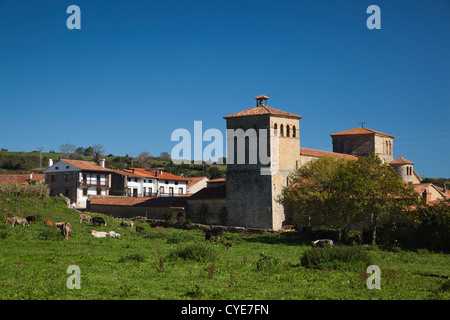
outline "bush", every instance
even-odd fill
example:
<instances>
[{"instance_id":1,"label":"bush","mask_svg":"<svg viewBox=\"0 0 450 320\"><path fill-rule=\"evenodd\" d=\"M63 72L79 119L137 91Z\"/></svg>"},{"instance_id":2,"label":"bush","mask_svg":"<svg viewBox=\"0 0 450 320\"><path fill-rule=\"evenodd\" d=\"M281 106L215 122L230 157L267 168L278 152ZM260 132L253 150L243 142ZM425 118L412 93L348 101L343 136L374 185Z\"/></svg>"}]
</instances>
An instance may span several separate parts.
<instances>
[{"instance_id":1,"label":"bush","mask_svg":"<svg viewBox=\"0 0 450 320\"><path fill-rule=\"evenodd\" d=\"M174 244L182 242L193 240L193 236L187 233L183 232L184 233L177 233L168 235L166 239L166 243L170 244Z\"/></svg>"},{"instance_id":2,"label":"bush","mask_svg":"<svg viewBox=\"0 0 450 320\"><path fill-rule=\"evenodd\" d=\"M255 262L253 264L256 268L257 271L267 271L270 275L270 272L274 270L279 265L280 265L281 260L268 255L263 252L261 253L260 254L260 258Z\"/></svg>"},{"instance_id":3,"label":"bush","mask_svg":"<svg viewBox=\"0 0 450 320\"><path fill-rule=\"evenodd\" d=\"M180 258L184 260L188 260L195 261L199 262L214 261L216 257L216 252L211 248L203 244L195 243L196 244L191 244L181 247L177 248L169 254L169 259L176 259Z\"/></svg>"},{"instance_id":4,"label":"bush","mask_svg":"<svg viewBox=\"0 0 450 320\"><path fill-rule=\"evenodd\" d=\"M301 258L301 265L305 267L310 267L318 269L347 269L358 270L366 267L372 264L369 252L362 247L350 246L333 246L335 247L316 248L308 249Z\"/></svg>"}]
</instances>

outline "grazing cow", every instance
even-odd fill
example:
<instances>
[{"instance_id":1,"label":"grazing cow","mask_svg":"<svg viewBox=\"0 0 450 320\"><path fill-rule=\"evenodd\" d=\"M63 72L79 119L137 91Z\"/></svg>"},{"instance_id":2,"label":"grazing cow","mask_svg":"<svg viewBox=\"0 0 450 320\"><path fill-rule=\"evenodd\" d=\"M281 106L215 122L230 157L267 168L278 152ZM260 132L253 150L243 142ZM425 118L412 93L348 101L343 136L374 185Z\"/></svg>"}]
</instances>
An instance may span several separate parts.
<instances>
[{"instance_id":1,"label":"grazing cow","mask_svg":"<svg viewBox=\"0 0 450 320\"><path fill-rule=\"evenodd\" d=\"M53 225L52 221L48 220L45 220L44 223L45 226L51 226L49 227L53 226Z\"/></svg>"},{"instance_id":2,"label":"grazing cow","mask_svg":"<svg viewBox=\"0 0 450 320\"><path fill-rule=\"evenodd\" d=\"M82 221L92 222L92 217L90 215L84 214L80 214L79 221L79 223L82 223Z\"/></svg>"},{"instance_id":3,"label":"grazing cow","mask_svg":"<svg viewBox=\"0 0 450 320\"><path fill-rule=\"evenodd\" d=\"M5 223L13 224L12 223L12 219L9 215L8 217L7 215Z\"/></svg>"},{"instance_id":4,"label":"grazing cow","mask_svg":"<svg viewBox=\"0 0 450 320\"><path fill-rule=\"evenodd\" d=\"M23 228L24 227L28 227L29 225L28 221L24 218L20 217L14 217L10 220L12 221L12 225L14 228L16 224L21 224Z\"/></svg>"},{"instance_id":5,"label":"grazing cow","mask_svg":"<svg viewBox=\"0 0 450 320\"><path fill-rule=\"evenodd\" d=\"M131 229L134 225L134 222L132 221L123 221L118 225L121 227L131 227Z\"/></svg>"},{"instance_id":6,"label":"grazing cow","mask_svg":"<svg viewBox=\"0 0 450 320\"><path fill-rule=\"evenodd\" d=\"M56 226L60 229L61 233L64 237L66 239L67 239L72 235L71 232L72 228L70 223L64 222L58 222L60 223L55 223L55 227Z\"/></svg>"},{"instance_id":7,"label":"grazing cow","mask_svg":"<svg viewBox=\"0 0 450 320\"><path fill-rule=\"evenodd\" d=\"M61 229L65 222L56 222L52 225L56 228L60 228Z\"/></svg>"},{"instance_id":8,"label":"grazing cow","mask_svg":"<svg viewBox=\"0 0 450 320\"><path fill-rule=\"evenodd\" d=\"M223 230L216 229L213 229L209 230L205 230L205 241L210 240L213 236L216 237L216 240L222 240Z\"/></svg>"},{"instance_id":9,"label":"grazing cow","mask_svg":"<svg viewBox=\"0 0 450 320\"><path fill-rule=\"evenodd\" d=\"M36 221L36 217L34 216L27 216L26 219L28 222L28 223L32 224L30 223L35 223Z\"/></svg>"},{"instance_id":10,"label":"grazing cow","mask_svg":"<svg viewBox=\"0 0 450 320\"><path fill-rule=\"evenodd\" d=\"M232 247L232 242L226 242L228 243L224 243L222 244L226 247Z\"/></svg>"},{"instance_id":11,"label":"grazing cow","mask_svg":"<svg viewBox=\"0 0 450 320\"><path fill-rule=\"evenodd\" d=\"M136 226L136 232L140 233L141 231L146 230L144 228L140 226Z\"/></svg>"},{"instance_id":12,"label":"grazing cow","mask_svg":"<svg viewBox=\"0 0 450 320\"><path fill-rule=\"evenodd\" d=\"M326 245L332 246L333 244L333 240L327 239L318 239L320 240L312 241L313 248L314 247L318 247L316 246L323 247Z\"/></svg>"},{"instance_id":13,"label":"grazing cow","mask_svg":"<svg viewBox=\"0 0 450 320\"><path fill-rule=\"evenodd\" d=\"M120 237L120 234L113 231L110 231L106 236L110 238L116 238Z\"/></svg>"},{"instance_id":14,"label":"grazing cow","mask_svg":"<svg viewBox=\"0 0 450 320\"><path fill-rule=\"evenodd\" d=\"M93 225L95 226L97 224L100 226L102 223L105 227L106 225L106 224L105 220L101 217L93 217L92 220Z\"/></svg>"},{"instance_id":15,"label":"grazing cow","mask_svg":"<svg viewBox=\"0 0 450 320\"><path fill-rule=\"evenodd\" d=\"M92 229L91 234L94 237L100 238L104 238L109 234L106 232L101 232L93 230Z\"/></svg>"}]
</instances>

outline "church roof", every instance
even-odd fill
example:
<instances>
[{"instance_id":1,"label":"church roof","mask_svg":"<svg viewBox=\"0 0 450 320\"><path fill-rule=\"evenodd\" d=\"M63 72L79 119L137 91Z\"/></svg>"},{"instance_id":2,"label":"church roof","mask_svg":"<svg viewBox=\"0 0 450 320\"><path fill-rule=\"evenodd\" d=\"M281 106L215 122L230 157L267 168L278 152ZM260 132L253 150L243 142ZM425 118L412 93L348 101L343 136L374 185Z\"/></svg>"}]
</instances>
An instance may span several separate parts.
<instances>
[{"instance_id":1,"label":"church roof","mask_svg":"<svg viewBox=\"0 0 450 320\"><path fill-rule=\"evenodd\" d=\"M403 158L400 155L400 157L394 160L389 163L391 165L398 165L407 164L414 165L414 163L408 160Z\"/></svg>"},{"instance_id":2,"label":"church roof","mask_svg":"<svg viewBox=\"0 0 450 320\"><path fill-rule=\"evenodd\" d=\"M287 112L266 106L261 105L252 108L228 115L223 117L225 119L237 117L254 116L266 115L273 116L285 117L286 118L300 119L303 117L302 116Z\"/></svg>"},{"instance_id":3,"label":"church roof","mask_svg":"<svg viewBox=\"0 0 450 320\"><path fill-rule=\"evenodd\" d=\"M352 135L371 134L376 134L383 135L388 137L395 138L394 136L384 133L370 129L364 127L360 127L358 128L357 128L349 130L336 133L330 134L331 136L346 135Z\"/></svg>"},{"instance_id":4,"label":"church roof","mask_svg":"<svg viewBox=\"0 0 450 320\"><path fill-rule=\"evenodd\" d=\"M336 158L340 158L352 160L356 160L359 159L355 156L347 154L333 152L320 150L305 148L300 147L300 155L314 157L320 157L327 156Z\"/></svg>"}]
</instances>

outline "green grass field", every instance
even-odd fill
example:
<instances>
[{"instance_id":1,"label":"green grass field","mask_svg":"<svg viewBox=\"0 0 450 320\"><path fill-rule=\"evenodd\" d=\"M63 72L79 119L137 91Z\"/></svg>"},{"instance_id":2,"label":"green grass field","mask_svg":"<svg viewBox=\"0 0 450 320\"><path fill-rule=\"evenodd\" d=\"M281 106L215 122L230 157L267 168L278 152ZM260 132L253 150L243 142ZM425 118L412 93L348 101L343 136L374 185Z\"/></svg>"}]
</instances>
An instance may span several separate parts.
<instances>
[{"instance_id":1,"label":"green grass field","mask_svg":"<svg viewBox=\"0 0 450 320\"><path fill-rule=\"evenodd\" d=\"M94 227L89 223L78 224L79 213L65 207L65 202L54 198L46 199L0 196L0 282L0 299L66 300L89 299L148 299L271 300L348 299L414 299L449 299L450 255L425 251L382 250L376 247L367 247L372 263L381 267L381 289L368 289L366 285L367 274L365 268L355 269L343 265L337 269L316 269L300 266L301 257L311 245L291 241L278 234L262 234L246 235L239 233L224 233L225 242L232 242L233 246L228 248L220 243L204 243L203 231L168 228L162 231L155 230L146 222L135 222L146 230L139 234L133 229L118 228L120 221L106 216L107 226ZM43 226L44 219L71 222L73 235L69 240L62 239L55 228ZM38 221L27 228L20 226L13 227L4 222L8 214L25 217L29 215L38 215ZM71 264L80 267L80 289L68 289L66 283L71 274L66 271ZM103 231L113 230L121 234L121 238L94 238L89 234L92 229Z\"/></svg>"}]
</instances>

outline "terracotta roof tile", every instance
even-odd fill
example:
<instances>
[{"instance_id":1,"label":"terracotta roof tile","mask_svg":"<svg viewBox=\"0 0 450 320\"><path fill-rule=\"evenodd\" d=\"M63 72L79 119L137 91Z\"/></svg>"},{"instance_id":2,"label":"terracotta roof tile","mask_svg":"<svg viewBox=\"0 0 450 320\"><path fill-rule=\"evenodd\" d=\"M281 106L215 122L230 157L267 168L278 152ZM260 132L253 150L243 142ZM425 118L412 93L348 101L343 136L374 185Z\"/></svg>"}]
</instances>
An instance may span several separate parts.
<instances>
[{"instance_id":1,"label":"terracotta roof tile","mask_svg":"<svg viewBox=\"0 0 450 320\"><path fill-rule=\"evenodd\" d=\"M178 208L186 206L186 199L189 197L144 197L140 198L128 197L100 197L98 198L94 197L90 199L92 205L100 205L123 206L128 206L151 207L165 207Z\"/></svg>"},{"instance_id":2,"label":"terracotta roof tile","mask_svg":"<svg viewBox=\"0 0 450 320\"><path fill-rule=\"evenodd\" d=\"M303 117L298 115L273 108L266 106L257 106L252 108L228 115L223 117L225 119L237 117L254 116L264 115L275 116L283 117L288 118L300 119Z\"/></svg>"},{"instance_id":3,"label":"terracotta roof tile","mask_svg":"<svg viewBox=\"0 0 450 320\"><path fill-rule=\"evenodd\" d=\"M300 148L300 155L315 157L319 157L328 156L336 158L340 158L352 160L356 160L358 159L356 156L345 154L333 152L318 150L306 148Z\"/></svg>"},{"instance_id":4,"label":"terracotta roof tile","mask_svg":"<svg viewBox=\"0 0 450 320\"><path fill-rule=\"evenodd\" d=\"M189 183L188 181L187 187L190 188L201 181L205 179L208 181L208 178L205 176L201 177L193 177L189 178Z\"/></svg>"},{"instance_id":5,"label":"terracotta roof tile","mask_svg":"<svg viewBox=\"0 0 450 320\"><path fill-rule=\"evenodd\" d=\"M349 130L336 133L330 134L330 136L346 135L350 135L369 134L378 134L386 136L393 138L395 138L394 136L377 131L363 127L358 127L360 128L357 128Z\"/></svg>"},{"instance_id":6,"label":"terracotta roof tile","mask_svg":"<svg viewBox=\"0 0 450 320\"><path fill-rule=\"evenodd\" d=\"M189 181L190 179L191 178L186 178L176 175L162 171L162 173L160 174L154 174L154 178L169 180L185 181ZM153 174L153 173L148 170L152 170L153 169L134 168L130 168L135 170L135 173L139 172L143 174Z\"/></svg>"},{"instance_id":7,"label":"terracotta roof tile","mask_svg":"<svg viewBox=\"0 0 450 320\"><path fill-rule=\"evenodd\" d=\"M398 158L394 160L389 163L390 165L394 165L409 164L413 165L414 163L408 160L401 157Z\"/></svg>"},{"instance_id":8,"label":"terracotta roof tile","mask_svg":"<svg viewBox=\"0 0 450 320\"><path fill-rule=\"evenodd\" d=\"M112 172L112 170L104 167L102 167L94 162L90 161L75 160L67 159L62 159L61 161L65 162L82 170L87 171L97 171Z\"/></svg>"},{"instance_id":9,"label":"terracotta roof tile","mask_svg":"<svg viewBox=\"0 0 450 320\"><path fill-rule=\"evenodd\" d=\"M45 175L43 174L33 174L33 177L30 179L30 174L3 174L1 175L0 176L0 183L4 183L21 185L25 185L29 184L30 180L33 181L35 181L39 183L41 182L45 182Z\"/></svg>"}]
</instances>

